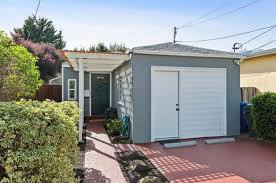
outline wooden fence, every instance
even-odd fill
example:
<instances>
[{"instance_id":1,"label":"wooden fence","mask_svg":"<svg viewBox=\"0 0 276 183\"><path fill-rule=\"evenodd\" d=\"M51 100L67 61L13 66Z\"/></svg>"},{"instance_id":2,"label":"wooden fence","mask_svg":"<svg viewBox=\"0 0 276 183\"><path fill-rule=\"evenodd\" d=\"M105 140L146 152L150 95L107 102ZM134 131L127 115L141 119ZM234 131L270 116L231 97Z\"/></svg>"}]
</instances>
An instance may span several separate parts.
<instances>
[{"instance_id":1,"label":"wooden fence","mask_svg":"<svg viewBox=\"0 0 276 183\"><path fill-rule=\"evenodd\" d=\"M253 97L259 94L260 94L260 92L257 88L253 87L241 87L240 89L241 97L241 101L244 102L248 102L250 103Z\"/></svg>"},{"instance_id":2,"label":"wooden fence","mask_svg":"<svg viewBox=\"0 0 276 183\"><path fill-rule=\"evenodd\" d=\"M61 102L62 100L62 86L60 85L43 85L36 94L34 98L31 98L35 100L43 101L47 99L53 100L57 102Z\"/></svg>"}]
</instances>

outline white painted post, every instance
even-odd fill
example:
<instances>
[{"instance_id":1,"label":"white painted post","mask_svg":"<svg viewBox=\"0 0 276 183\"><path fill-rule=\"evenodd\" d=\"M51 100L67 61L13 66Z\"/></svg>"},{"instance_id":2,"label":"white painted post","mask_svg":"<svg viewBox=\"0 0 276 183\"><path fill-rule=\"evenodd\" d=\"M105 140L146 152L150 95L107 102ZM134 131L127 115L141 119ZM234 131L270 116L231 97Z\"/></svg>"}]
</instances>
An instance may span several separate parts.
<instances>
[{"instance_id":1,"label":"white painted post","mask_svg":"<svg viewBox=\"0 0 276 183\"><path fill-rule=\"evenodd\" d=\"M110 107L112 107L112 73L110 73L110 97L109 95L110 99Z\"/></svg>"},{"instance_id":2,"label":"white painted post","mask_svg":"<svg viewBox=\"0 0 276 183\"><path fill-rule=\"evenodd\" d=\"M83 138L82 136L84 120L84 73L83 64L82 60L76 60L78 61L79 71L79 106L80 110L79 123L79 142L82 142Z\"/></svg>"}]
</instances>

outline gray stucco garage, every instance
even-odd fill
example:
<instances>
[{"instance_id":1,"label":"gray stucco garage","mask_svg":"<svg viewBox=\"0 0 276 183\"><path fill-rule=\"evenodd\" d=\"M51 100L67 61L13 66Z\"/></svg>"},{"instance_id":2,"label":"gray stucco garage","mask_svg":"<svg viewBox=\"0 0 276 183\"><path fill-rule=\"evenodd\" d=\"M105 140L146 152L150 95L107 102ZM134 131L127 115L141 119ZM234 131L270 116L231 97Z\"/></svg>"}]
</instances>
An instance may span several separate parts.
<instances>
[{"instance_id":1,"label":"gray stucco garage","mask_svg":"<svg viewBox=\"0 0 276 183\"><path fill-rule=\"evenodd\" d=\"M126 64L114 71L113 79L123 77L126 70L131 70L132 76L132 85L127 93L131 93L132 102L123 102L119 104L115 103L117 101L116 96L114 96L114 106L120 111L122 116L126 113L131 116L132 127L131 129L133 141L137 143L141 143L166 139L181 138L193 138L215 136L230 136L239 135L240 131L239 126L239 104L240 100L239 83L240 79L239 74L240 71L238 63L240 57L231 53L188 46L170 43L166 43L156 45L133 48L132 55L130 61ZM126 110L131 107L133 110Z\"/></svg>"},{"instance_id":2,"label":"gray stucco garage","mask_svg":"<svg viewBox=\"0 0 276 183\"><path fill-rule=\"evenodd\" d=\"M106 106L112 106L116 108L118 112L118 117L121 118L126 115L130 117L131 125L131 134L132 140L136 143L143 143L169 139L182 139L206 137L227 136L232 136L239 135L240 131L239 127L240 77L240 69L239 64L240 56L232 53L171 43L165 43L153 45L133 48L129 54L109 54L91 53L87 54L71 53L67 54L71 66L64 66L63 71L63 96L64 100L68 100L69 95L71 99L81 101L83 110L85 116L102 114L101 113ZM78 100L80 95L82 100ZM83 74L78 71L82 70ZM83 82L83 86L79 84ZM72 88L68 88L71 84Z\"/></svg>"}]
</instances>

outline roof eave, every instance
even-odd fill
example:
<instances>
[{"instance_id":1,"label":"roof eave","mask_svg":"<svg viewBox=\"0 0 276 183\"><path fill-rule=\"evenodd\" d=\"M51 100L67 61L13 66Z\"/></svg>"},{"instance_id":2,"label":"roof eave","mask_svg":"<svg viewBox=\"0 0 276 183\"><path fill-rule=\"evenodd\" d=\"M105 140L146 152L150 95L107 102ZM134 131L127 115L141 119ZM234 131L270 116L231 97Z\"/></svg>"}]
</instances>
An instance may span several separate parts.
<instances>
[{"instance_id":1,"label":"roof eave","mask_svg":"<svg viewBox=\"0 0 276 183\"><path fill-rule=\"evenodd\" d=\"M249 55L243 58L245 60L258 57L266 56L276 54L276 52L272 52L268 53L257 54L253 55L255 54Z\"/></svg>"},{"instance_id":2,"label":"roof eave","mask_svg":"<svg viewBox=\"0 0 276 183\"><path fill-rule=\"evenodd\" d=\"M132 50L132 53L137 54L155 55L161 55L174 56L178 56L195 57L200 57L221 58L225 58L238 59L242 59L243 57L242 55L234 54L209 54L191 53L187 53L173 52L161 51L157 51L139 50Z\"/></svg>"}]
</instances>

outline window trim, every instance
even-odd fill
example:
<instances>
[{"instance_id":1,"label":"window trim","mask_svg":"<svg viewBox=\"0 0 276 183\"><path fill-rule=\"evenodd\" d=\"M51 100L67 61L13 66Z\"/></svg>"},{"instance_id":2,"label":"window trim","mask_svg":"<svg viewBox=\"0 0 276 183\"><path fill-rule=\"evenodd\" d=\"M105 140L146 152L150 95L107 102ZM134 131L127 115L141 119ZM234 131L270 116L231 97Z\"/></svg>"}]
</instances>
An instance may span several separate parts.
<instances>
[{"instance_id":1,"label":"window trim","mask_svg":"<svg viewBox=\"0 0 276 183\"><path fill-rule=\"evenodd\" d=\"M76 100L77 98L77 80L75 79L68 79L67 84L68 84L67 89L68 100ZM72 80L75 84L74 88L70 88L70 83ZM70 98L70 91L74 91L74 98Z\"/></svg>"}]
</instances>

